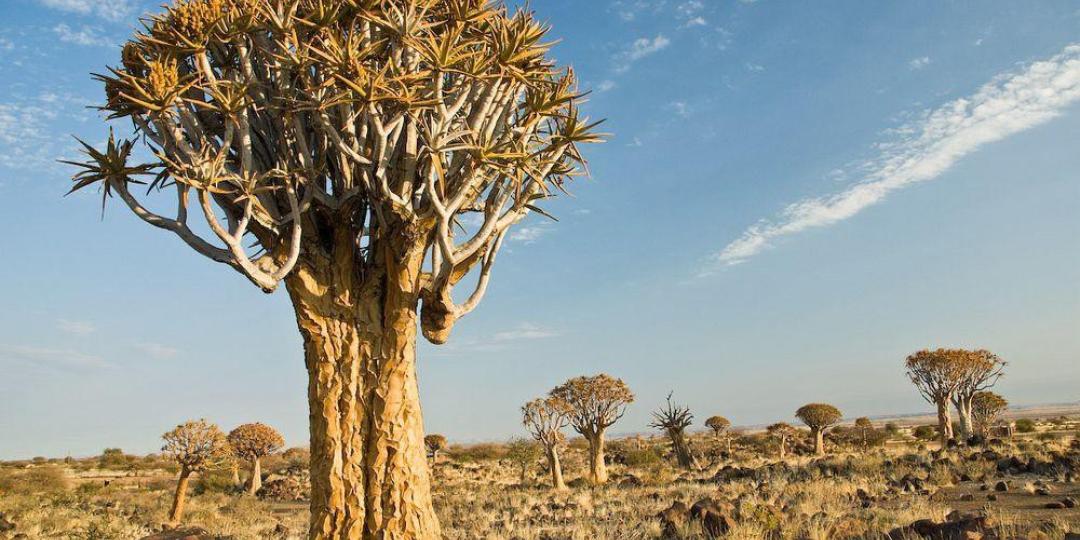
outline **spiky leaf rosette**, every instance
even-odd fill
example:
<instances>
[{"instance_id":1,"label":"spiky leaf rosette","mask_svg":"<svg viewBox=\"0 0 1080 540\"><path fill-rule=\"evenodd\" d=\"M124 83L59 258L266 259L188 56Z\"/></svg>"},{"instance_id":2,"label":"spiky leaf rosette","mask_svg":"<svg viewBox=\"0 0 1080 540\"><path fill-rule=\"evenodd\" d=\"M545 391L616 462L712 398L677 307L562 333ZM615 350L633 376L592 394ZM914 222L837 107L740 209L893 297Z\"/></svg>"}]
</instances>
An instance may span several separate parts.
<instances>
[{"instance_id":1,"label":"spiky leaf rosette","mask_svg":"<svg viewBox=\"0 0 1080 540\"><path fill-rule=\"evenodd\" d=\"M97 77L104 83L107 101L103 107L114 118L129 118L161 163L128 167L129 141L105 161L93 153L90 172L76 178L75 190L99 183L108 192L116 192L141 219L176 234L199 253L232 267L269 293L307 256L349 261L345 271L364 277L379 263L379 244L406 236L423 245L426 263L418 284L423 304L421 322L426 338L443 343L456 319L475 308L485 290L493 261L508 230L559 190L585 167L579 145L601 141L596 125L580 115L581 95L572 69L558 69L549 57L548 28L526 10L511 11L488 0L175 0L163 13L144 21L145 28L124 46L120 65ZM174 218L152 212L128 190L134 174L159 173L154 189L175 191L177 210ZM475 289L458 304L450 290L468 275L476 277ZM191 207L204 218L213 237L205 239L188 227ZM329 245L334 238L353 239L355 254L334 253Z\"/></svg>"},{"instance_id":2,"label":"spiky leaf rosette","mask_svg":"<svg viewBox=\"0 0 1080 540\"><path fill-rule=\"evenodd\" d=\"M253 460L273 453L281 449L284 445L284 440L281 434L273 427L260 423L242 424L228 433L227 439L230 446L237 457L247 460Z\"/></svg>"}]
</instances>

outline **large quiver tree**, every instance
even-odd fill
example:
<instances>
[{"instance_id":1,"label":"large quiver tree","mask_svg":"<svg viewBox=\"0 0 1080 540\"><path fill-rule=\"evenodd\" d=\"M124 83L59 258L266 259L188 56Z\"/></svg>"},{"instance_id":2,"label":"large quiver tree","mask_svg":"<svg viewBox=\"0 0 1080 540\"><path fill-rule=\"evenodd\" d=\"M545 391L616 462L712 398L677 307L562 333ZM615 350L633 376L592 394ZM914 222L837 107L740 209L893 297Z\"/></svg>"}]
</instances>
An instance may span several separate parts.
<instances>
[{"instance_id":1,"label":"large quiver tree","mask_svg":"<svg viewBox=\"0 0 1080 540\"><path fill-rule=\"evenodd\" d=\"M938 430L941 447L945 448L949 440L953 438L953 425L949 410L950 402L956 394L963 380L964 370L962 359L967 351L956 349L940 349L934 350L921 350L910 355L905 359L906 374L926 401L937 408Z\"/></svg>"},{"instance_id":2,"label":"large quiver tree","mask_svg":"<svg viewBox=\"0 0 1080 540\"><path fill-rule=\"evenodd\" d=\"M1006 362L992 352L985 350L957 351L956 360L959 364L959 379L956 391L952 397L952 402L957 412L960 434L965 437L969 437L975 434L975 429L973 421L973 399L976 394L991 389L1002 376Z\"/></svg>"},{"instance_id":3,"label":"large quiver tree","mask_svg":"<svg viewBox=\"0 0 1080 540\"><path fill-rule=\"evenodd\" d=\"M432 508L415 371L415 332L418 318L424 336L433 343L445 343L456 320L475 308L485 292L494 261L508 230L566 182L582 162L577 144L598 141L591 124L579 117L575 77L547 58L546 28L527 11L512 13L485 0L177 0L124 46L121 65L102 76L111 118L129 118L160 162L146 165L129 165L134 143L111 141L104 151L91 149L73 190L99 184L105 195L116 194L142 221L175 234L196 252L234 269L267 293L286 284L304 342L309 381L312 485L310 536L318 538L435 538L441 534ZM171 191L176 210L171 218L151 208L132 188L148 180L150 191ZM189 223L190 213L201 214L212 237L204 239ZM454 300L453 287L473 275L473 291Z\"/></svg>"},{"instance_id":4,"label":"large quiver tree","mask_svg":"<svg viewBox=\"0 0 1080 540\"><path fill-rule=\"evenodd\" d=\"M284 445L284 438L277 430L265 424L260 423L242 424L228 433L227 440L235 456L250 463L250 476L248 484L249 493L255 495L261 488L261 458L279 451Z\"/></svg>"},{"instance_id":5,"label":"large quiver tree","mask_svg":"<svg viewBox=\"0 0 1080 540\"><path fill-rule=\"evenodd\" d=\"M589 481L595 485L604 484L608 477L604 457L605 431L625 414L627 406L634 401L634 395L622 380L603 374L590 377L577 377L569 380L551 391L550 396L567 404L569 411L570 425L585 438L589 445Z\"/></svg>"}]
</instances>

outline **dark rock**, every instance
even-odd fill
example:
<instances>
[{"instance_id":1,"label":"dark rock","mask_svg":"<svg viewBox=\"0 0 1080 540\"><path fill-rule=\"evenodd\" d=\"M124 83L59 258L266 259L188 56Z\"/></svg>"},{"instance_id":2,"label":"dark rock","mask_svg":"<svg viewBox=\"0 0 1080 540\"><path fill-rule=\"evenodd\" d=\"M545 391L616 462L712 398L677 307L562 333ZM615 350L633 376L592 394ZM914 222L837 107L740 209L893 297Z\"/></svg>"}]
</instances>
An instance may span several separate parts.
<instances>
[{"instance_id":1,"label":"dark rock","mask_svg":"<svg viewBox=\"0 0 1080 540\"><path fill-rule=\"evenodd\" d=\"M673 535L678 534L679 530L684 528L689 519L689 508L683 501L676 501L668 508L660 512L657 517L660 521L664 531L668 535Z\"/></svg>"},{"instance_id":2,"label":"dark rock","mask_svg":"<svg viewBox=\"0 0 1080 540\"><path fill-rule=\"evenodd\" d=\"M1007 492L1009 489L1009 484L1005 481L998 481L994 486L994 490L1000 492Z\"/></svg>"},{"instance_id":3,"label":"dark rock","mask_svg":"<svg viewBox=\"0 0 1080 540\"><path fill-rule=\"evenodd\" d=\"M1068 497L1061 500L1062 504L1067 508L1077 508L1077 502L1075 498Z\"/></svg>"},{"instance_id":4,"label":"dark rock","mask_svg":"<svg viewBox=\"0 0 1080 540\"><path fill-rule=\"evenodd\" d=\"M716 536L725 534L736 524L731 516L733 511L733 507L730 503L720 502L710 498L705 498L695 503L690 509L689 513L691 518L696 520L700 520L704 530L711 535Z\"/></svg>"},{"instance_id":5,"label":"dark rock","mask_svg":"<svg viewBox=\"0 0 1080 540\"><path fill-rule=\"evenodd\" d=\"M1062 502L1057 501L1053 502L1045 503L1044 508L1049 509L1064 509L1068 507Z\"/></svg>"}]
</instances>

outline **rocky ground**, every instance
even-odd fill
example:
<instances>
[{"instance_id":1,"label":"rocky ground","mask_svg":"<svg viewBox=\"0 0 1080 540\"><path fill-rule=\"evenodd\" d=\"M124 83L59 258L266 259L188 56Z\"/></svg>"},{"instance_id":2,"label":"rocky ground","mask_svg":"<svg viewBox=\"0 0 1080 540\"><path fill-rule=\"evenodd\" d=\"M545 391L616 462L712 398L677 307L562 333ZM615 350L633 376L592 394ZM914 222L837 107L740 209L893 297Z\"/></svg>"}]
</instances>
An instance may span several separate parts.
<instances>
[{"instance_id":1,"label":"rocky ground","mask_svg":"<svg viewBox=\"0 0 1080 540\"><path fill-rule=\"evenodd\" d=\"M479 451L463 448L444 456L435 468L435 500L446 538L515 540L705 538L847 539L864 538L915 539L1079 538L1080 443L1064 439L1003 442L938 451L903 445L872 449L834 448L835 455L815 459L800 448L795 456L780 462L751 444L737 445L732 456L723 452L705 436L693 441L702 466L689 472L675 468L661 439L637 439L612 443L611 483L600 488L587 487L579 480L566 492L551 492L538 462L524 475L494 447ZM259 498L241 494L212 474L195 482L183 529L163 532L161 523L170 501L172 484L168 471L148 471L116 477L84 471L78 474L55 465L39 464L6 469L7 481L0 477L0 529L1 539L210 538L253 539L303 537L306 519L307 474L297 465L272 467ZM584 452L570 447L565 459L567 477L572 479L584 472ZM16 480L37 470L39 490L31 492ZM48 470L66 470L62 476L41 474Z\"/></svg>"}]
</instances>

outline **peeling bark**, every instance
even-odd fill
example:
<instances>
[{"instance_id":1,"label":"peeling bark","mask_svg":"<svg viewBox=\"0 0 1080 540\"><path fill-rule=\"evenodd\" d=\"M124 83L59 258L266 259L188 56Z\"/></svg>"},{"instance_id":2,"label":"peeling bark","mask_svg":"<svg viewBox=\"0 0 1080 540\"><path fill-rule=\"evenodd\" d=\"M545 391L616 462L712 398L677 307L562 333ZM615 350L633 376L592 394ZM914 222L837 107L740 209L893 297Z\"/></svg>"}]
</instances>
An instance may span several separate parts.
<instances>
[{"instance_id":1,"label":"peeling bark","mask_svg":"<svg viewBox=\"0 0 1080 540\"><path fill-rule=\"evenodd\" d=\"M949 440L953 438L952 420L949 411L949 402L945 400L937 403L937 412L939 431L939 439L942 449L946 448Z\"/></svg>"},{"instance_id":2,"label":"peeling bark","mask_svg":"<svg viewBox=\"0 0 1080 540\"><path fill-rule=\"evenodd\" d=\"M286 281L303 338L309 384L311 471L310 538L322 540L407 540L440 538L440 530L432 505L415 365L416 316L422 248L405 240L382 244L376 256L382 264L361 279L353 269L352 238L339 238L333 259L307 258Z\"/></svg>"},{"instance_id":3,"label":"peeling bark","mask_svg":"<svg viewBox=\"0 0 1080 540\"><path fill-rule=\"evenodd\" d=\"M823 436L824 432L823 428L812 428L812 434L815 440L815 452L817 456L821 456L825 455Z\"/></svg>"}]
</instances>

